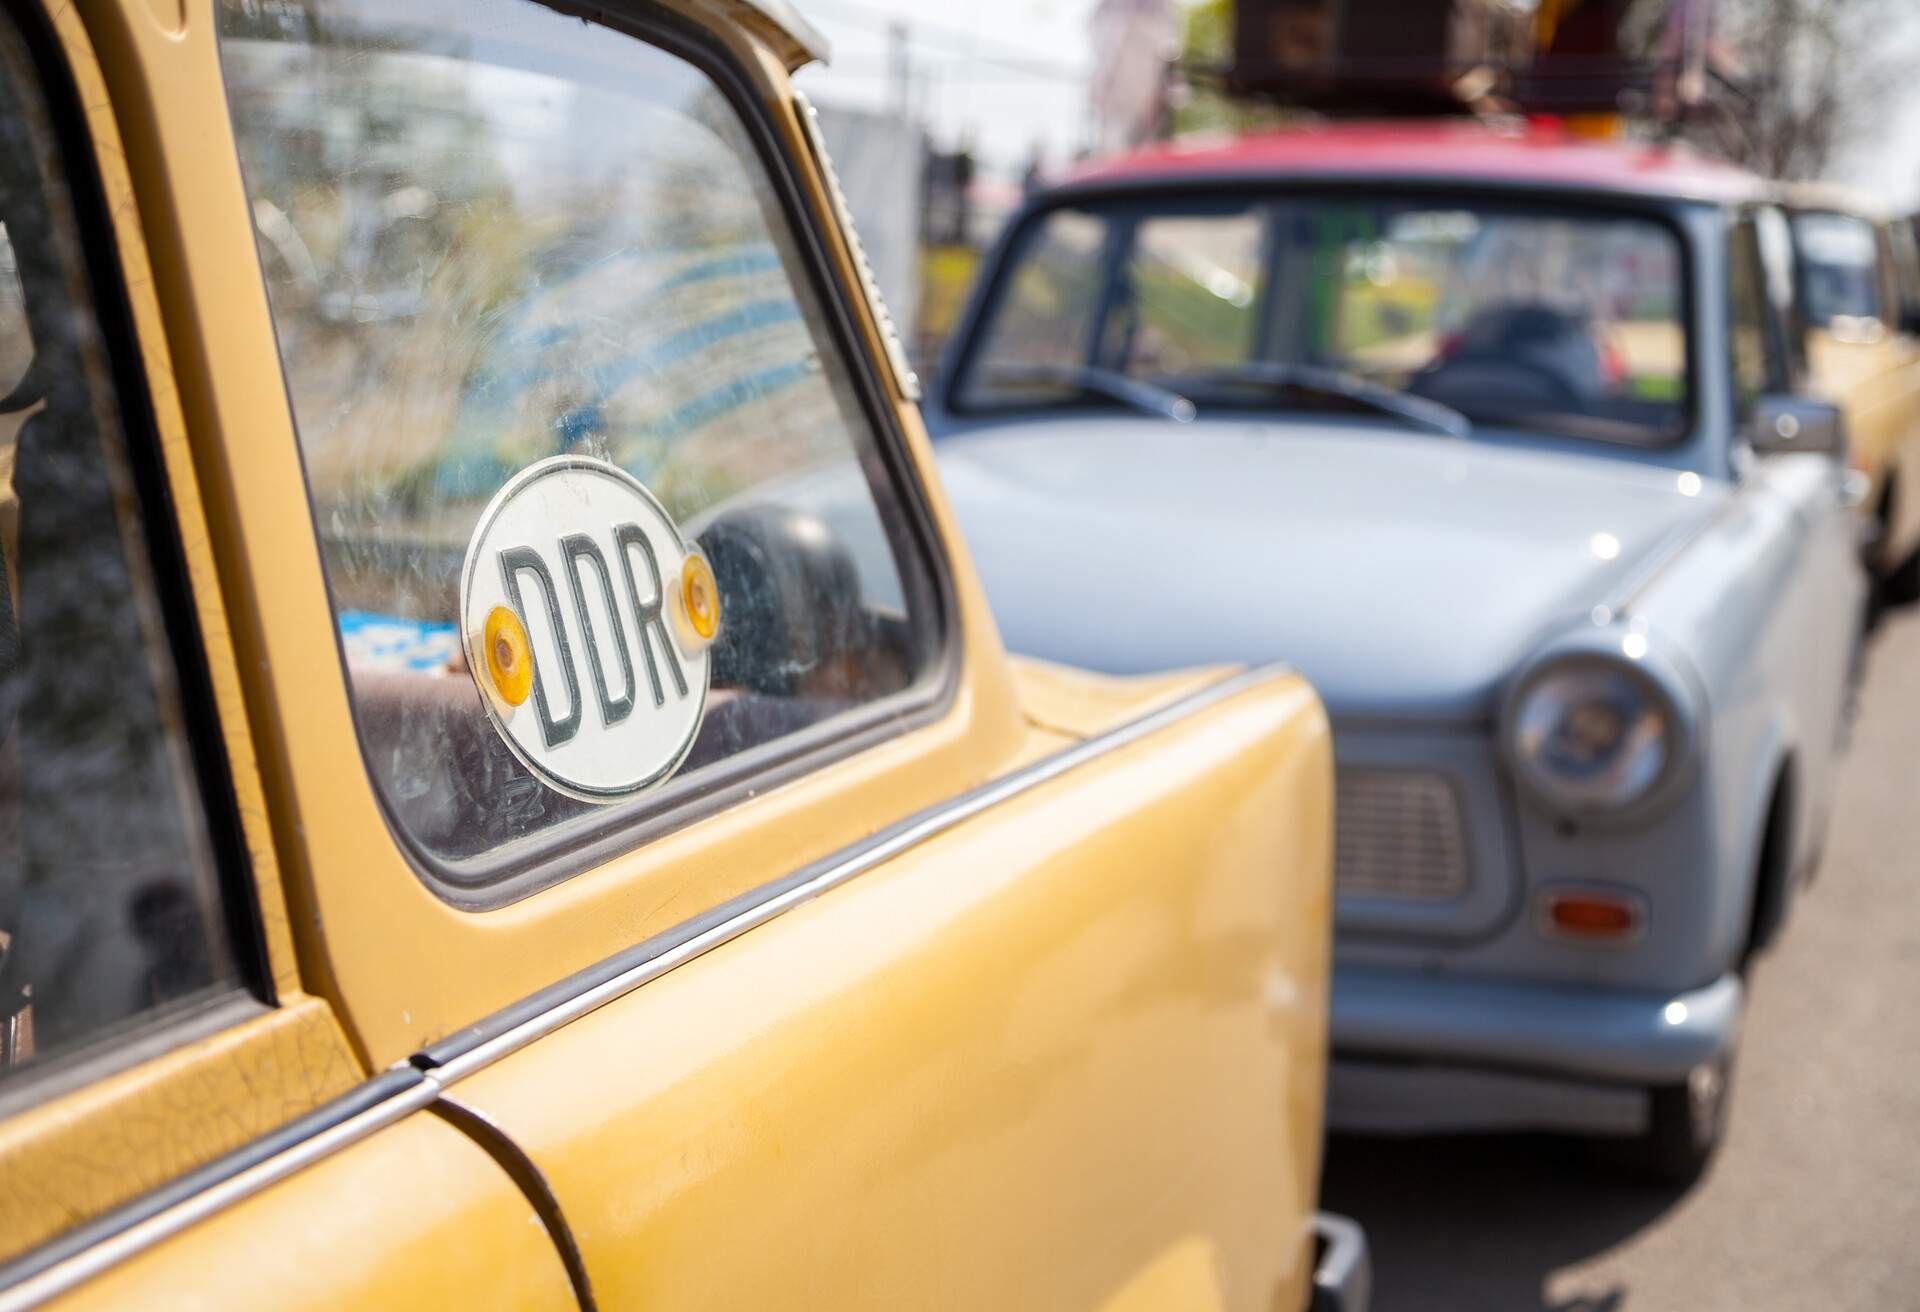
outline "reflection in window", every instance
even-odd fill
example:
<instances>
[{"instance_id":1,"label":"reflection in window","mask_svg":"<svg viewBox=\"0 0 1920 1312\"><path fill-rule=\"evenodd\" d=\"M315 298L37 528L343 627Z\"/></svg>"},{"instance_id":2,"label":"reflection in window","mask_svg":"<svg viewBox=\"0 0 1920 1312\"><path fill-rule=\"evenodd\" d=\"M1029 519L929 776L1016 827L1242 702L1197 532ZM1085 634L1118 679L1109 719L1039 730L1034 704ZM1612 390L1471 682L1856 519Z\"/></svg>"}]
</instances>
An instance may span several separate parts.
<instances>
[{"instance_id":1,"label":"reflection in window","mask_svg":"<svg viewBox=\"0 0 1920 1312\"><path fill-rule=\"evenodd\" d=\"M899 549L905 525L842 363L836 359L775 195L739 115L708 76L664 50L521 0L346 0L328 5L225 0L221 12L223 62L280 346L369 765L401 827L434 854L452 860L488 854L594 809L546 790L492 732L463 664L455 624L463 553L483 506L513 474L544 457L571 452L611 461L637 476L714 561L725 616L706 722L682 777L904 690L924 672L931 640L924 569Z\"/></svg>"},{"instance_id":2,"label":"reflection in window","mask_svg":"<svg viewBox=\"0 0 1920 1312\"><path fill-rule=\"evenodd\" d=\"M224 995L238 986L200 799L196 793L174 673L148 566L145 541L92 307L73 298L84 281L78 244L37 80L10 24L0 20L0 357L0 1075L101 1044L137 1023Z\"/></svg>"},{"instance_id":3,"label":"reflection in window","mask_svg":"<svg viewBox=\"0 0 1920 1312\"><path fill-rule=\"evenodd\" d=\"M1165 374L1229 365L1245 360L1253 347L1255 289L1259 279L1261 221L1255 213L1213 218L1156 217L1143 221L1135 232L1133 257L1127 273L1132 314L1126 325L1126 357L1131 370Z\"/></svg>"}]
</instances>

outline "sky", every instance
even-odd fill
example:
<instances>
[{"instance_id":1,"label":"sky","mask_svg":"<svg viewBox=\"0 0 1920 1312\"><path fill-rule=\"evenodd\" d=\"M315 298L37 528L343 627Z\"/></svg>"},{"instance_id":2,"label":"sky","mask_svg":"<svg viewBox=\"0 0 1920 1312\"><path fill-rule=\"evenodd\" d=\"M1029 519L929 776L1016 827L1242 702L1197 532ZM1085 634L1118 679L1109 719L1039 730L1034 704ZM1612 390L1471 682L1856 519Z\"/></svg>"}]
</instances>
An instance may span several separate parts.
<instances>
[{"instance_id":1,"label":"sky","mask_svg":"<svg viewBox=\"0 0 1920 1312\"><path fill-rule=\"evenodd\" d=\"M1086 81L1092 63L1085 22L1096 0L836 0L798 0L799 8L833 43L833 65L804 71L799 82L819 102L876 109L890 108L894 87L889 58L889 25L904 24L908 34L908 104L932 126L939 145L954 146L964 132L980 155L1007 170L1018 170L1038 145L1054 165L1065 162L1084 138ZM1920 206L1920 84L1879 106L1879 127L1836 161L1834 178L1904 211ZM1909 33L1889 38L1920 51L1920 4L1916 4Z\"/></svg>"},{"instance_id":2,"label":"sky","mask_svg":"<svg viewBox=\"0 0 1920 1312\"><path fill-rule=\"evenodd\" d=\"M1835 179L1864 192L1901 213L1920 209L1920 87L1909 86L1878 109L1875 116L1884 126L1865 135L1843 155L1834 170ZM1920 15L1912 20L1916 29L1920 29Z\"/></svg>"},{"instance_id":3,"label":"sky","mask_svg":"<svg viewBox=\"0 0 1920 1312\"><path fill-rule=\"evenodd\" d=\"M819 102L875 109L889 108L895 93L889 54L889 24L906 24L909 105L934 126L938 143L950 147L966 132L977 152L1007 168L1018 167L1038 145L1055 163L1064 162L1081 142L1085 119L1086 79L1091 62L1086 26L1094 0L963 0L933 5L924 0L799 0L799 8L833 45L832 65L802 72L799 84Z\"/></svg>"}]
</instances>

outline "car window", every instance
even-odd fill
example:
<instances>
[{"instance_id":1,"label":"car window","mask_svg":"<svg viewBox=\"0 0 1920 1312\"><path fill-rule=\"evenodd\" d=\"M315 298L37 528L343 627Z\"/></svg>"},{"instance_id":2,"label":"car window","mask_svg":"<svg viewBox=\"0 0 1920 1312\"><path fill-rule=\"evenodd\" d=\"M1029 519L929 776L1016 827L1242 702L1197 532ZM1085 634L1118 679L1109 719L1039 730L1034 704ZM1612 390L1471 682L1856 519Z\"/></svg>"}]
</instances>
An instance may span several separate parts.
<instances>
[{"instance_id":1,"label":"car window","mask_svg":"<svg viewBox=\"0 0 1920 1312\"><path fill-rule=\"evenodd\" d=\"M691 56L521 0L351 0L306 4L224 0L219 10L225 80L366 763L394 822L417 856L454 882L486 882L576 839L884 717L933 671L938 618L931 571L777 189L741 111ZM485 690L495 645L461 608L468 589L500 585L491 533L537 465L547 501L532 559L515 556L504 601L532 666L533 699L517 712ZM717 591L717 638L696 652L666 613L686 606L680 553ZM651 544L614 541L595 496L648 523Z\"/></svg>"},{"instance_id":2,"label":"car window","mask_svg":"<svg viewBox=\"0 0 1920 1312\"><path fill-rule=\"evenodd\" d=\"M1879 242L1872 224L1852 216L1826 212L1809 212L1796 215L1792 221L1797 249L1806 316L1811 325L1843 332L1859 331L1869 324L1877 326L1887 321L1886 307L1882 303L1882 276Z\"/></svg>"},{"instance_id":3,"label":"car window","mask_svg":"<svg viewBox=\"0 0 1920 1312\"><path fill-rule=\"evenodd\" d=\"M979 364L995 390L1017 394L1036 385L1044 396L1055 390L1045 379L1045 369L1075 368L1086 362L1106 277L1102 254L1108 227L1098 216L1066 208L1052 212L1026 233L1006 289L996 309L994 328Z\"/></svg>"},{"instance_id":4,"label":"car window","mask_svg":"<svg viewBox=\"0 0 1920 1312\"><path fill-rule=\"evenodd\" d=\"M1134 232L1127 275L1124 361L1129 372L1164 375L1200 368L1227 366L1249 358L1256 327L1254 295L1260 276L1262 225L1258 213L1199 217L1154 216L1143 221Z\"/></svg>"},{"instance_id":5,"label":"car window","mask_svg":"<svg viewBox=\"0 0 1920 1312\"><path fill-rule=\"evenodd\" d=\"M1345 376L1344 389L1373 384L1443 403L1477 420L1577 436L1647 444L1680 437L1691 423L1681 240L1663 222L1601 211L1501 208L1476 201L1450 205L1337 193L1261 204L1187 196L1080 206L1031 219L1039 235L1017 242L951 394L957 410L1126 403L1111 375L1164 387L1208 409L1335 407L1338 396L1308 396L1297 366Z\"/></svg>"},{"instance_id":6,"label":"car window","mask_svg":"<svg viewBox=\"0 0 1920 1312\"><path fill-rule=\"evenodd\" d=\"M120 1041L133 1028L189 1009L241 987L206 814L199 789L174 660L155 580L147 526L91 300L60 151L30 58L8 20L0 21L0 376L0 717L0 1090L18 1073Z\"/></svg>"}]
</instances>

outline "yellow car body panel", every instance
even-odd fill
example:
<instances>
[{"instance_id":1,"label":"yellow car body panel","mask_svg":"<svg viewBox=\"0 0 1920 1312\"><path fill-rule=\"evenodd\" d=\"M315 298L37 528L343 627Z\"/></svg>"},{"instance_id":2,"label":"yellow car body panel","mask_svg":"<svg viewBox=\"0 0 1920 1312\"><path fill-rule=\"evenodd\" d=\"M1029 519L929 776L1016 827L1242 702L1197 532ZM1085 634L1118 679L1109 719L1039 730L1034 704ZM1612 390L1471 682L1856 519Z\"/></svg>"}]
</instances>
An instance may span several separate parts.
<instances>
[{"instance_id":1,"label":"yellow car body panel","mask_svg":"<svg viewBox=\"0 0 1920 1312\"><path fill-rule=\"evenodd\" d=\"M1868 475L1872 487L1862 509L1877 513L1892 479L1892 513L1876 552L1880 568L1893 569L1920 548L1920 340L1881 328L1866 340L1843 339L1824 329L1808 333L1809 368L1814 389L1843 408L1855 465Z\"/></svg>"},{"instance_id":2,"label":"yellow car body panel","mask_svg":"<svg viewBox=\"0 0 1920 1312\"><path fill-rule=\"evenodd\" d=\"M1130 677L1103 675L1029 657L1018 656L1009 658L1022 709L1031 721L1066 735L1083 737L1110 729L1117 724L1191 694L1228 673L1219 668Z\"/></svg>"},{"instance_id":3,"label":"yellow car body panel","mask_svg":"<svg viewBox=\"0 0 1920 1312\"><path fill-rule=\"evenodd\" d=\"M931 447L869 306L853 316L946 558L952 643L942 696L899 732L505 906L476 913L434 894L404 854L368 781L224 91L211 0L43 0L88 110L251 864L273 999L208 1018L208 1033L18 1110L0 1103L0 1259L201 1170L207 1180L11 1285L0 1270L0 1308L33 1305L45 1294L70 1307L574 1306L563 1241L529 1202L537 1187L424 1109L443 1094L473 1105L545 1172L602 1305L1302 1307L1311 1273L1330 953L1331 755L1325 713L1302 680L1277 674L1205 702L1223 670L1113 680L1006 656L934 473ZM870 867L470 1070L425 1059L422 1050L785 877L1014 774L1060 759L1059 772L980 803L949 829L872 857ZM731 0L669 5L714 33L770 116L834 275L858 307L858 273L787 79L800 48ZM282 1142L288 1124L388 1086L407 1090ZM1159 711L1151 731L1067 762L1058 755Z\"/></svg>"},{"instance_id":4,"label":"yellow car body panel","mask_svg":"<svg viewBox=\"0 0 1920 1312\"><path fill-rule=\"evenodd\" d=\"M231 1015L211 1017L225 1027L147 1063L0 1120L0 1260L56 1235L77 1221L96 1216L252 1140L351 1088L362 1077L329 1010L319 1000L292 1000L234 1023Z\"/></svg>"},{"instance_id":5,"label":"yellow car body panel","mask_svg":"<svg viewBox=\"0 0 1920 1312\"><path fill-rule=\"evenodd\" d=\"M421 1113L118 1265L51 1305L74 1312L185 1312L216 1308L278 1309L283 1312L389 1308L522 1312L574 1312L579 1304L540 1219L503 1169L462 1133L429 1114Z\"/></svg>"},{"instance_id":6,"label":"yellow car body panel","mask_svg":"<svg viewBox=\"0 0 1920 1312\"><path fill-rule=\"evenodd\" d=\"M682 967L455 1086L455 1094L507 1130L541 1165L576 1231L598 1300L610 1307L1056 1308L1128 1306L1133 1288L1216 1290L1220 1307L1300 1308L1310 1272L1328 980L1330 737L1312 692L1295 677L1240 695L1047 784Z\"/></svg>"},{"instance_id":7,"label":"yellow car body panel","mask_svg":"<svg viewBox=\"0 0 1920 1312\"><path fill-rule=\"evenodd\" d=\"M145 142L128 128L131 165L152 248L225 587L236 608L254 617L234 632L262 754L304 977L336 1003L370 1068L382 1067L557 979L866 834L878 825L989 779L1017 755L1025 733L1006 662L976 577L953 545L961 541L932 476L932 458L915 407L896 396L901 422L952 563L960 645L951 702L936 722L762 796L753 808L723 812L531 898L480 916L453 907L423 885L394 841L362 761L259 265L232 253L252 250L251 213L233 149L208 150L208 140L232 141L209 0L189 0L184 31L162 29L145 5L95 0L81 6L115 85L147 86L164 111L150 120ZM740 61L782 113L797 160L804 144L780 63L759 46L757 59ZM808 175L823 227L836 232L817 180ZM721 28L732 45L748 47L745 32Z\"/></svg>"}]
</instances>

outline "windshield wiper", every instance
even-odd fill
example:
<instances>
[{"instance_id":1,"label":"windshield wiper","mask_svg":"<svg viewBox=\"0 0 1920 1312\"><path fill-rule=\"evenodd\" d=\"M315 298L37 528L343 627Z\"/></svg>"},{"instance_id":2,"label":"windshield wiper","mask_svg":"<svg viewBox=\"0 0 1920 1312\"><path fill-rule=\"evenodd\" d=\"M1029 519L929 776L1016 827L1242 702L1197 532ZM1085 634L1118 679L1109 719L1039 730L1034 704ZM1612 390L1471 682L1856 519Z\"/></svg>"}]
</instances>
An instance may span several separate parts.
<instances>
[{"instance_id":1,"label":"windshield wiper","mask_svg":"<svg viewBox=\"0 0 1920 1312\"><path fill-rule=\"evenodd\" d=\"M1441 403L1409 395L1353 375L1324 367L1280 362L1253 362L1189 376L1196 382L1261 387L1305 397L1344 401L1454 438L1471 436L1472 422L1466 415Z\"/></svg>"},{"instance_id":2,"label":"windshield wiper","mask_svg":"<svg viewBox=\"0 0 1920 1312\"><path fill-rule=\"evenodd\" d=\"M1120 402L1144 413L1182 423L1190 422L1197 413L1193 402L1170 389L1136 379L1116 371L1095 366L1075 365L1011 365L994 367L986 376L987 383L1025 384L1030 383L1063 385Z\"/></svg>"}]
</instances>

